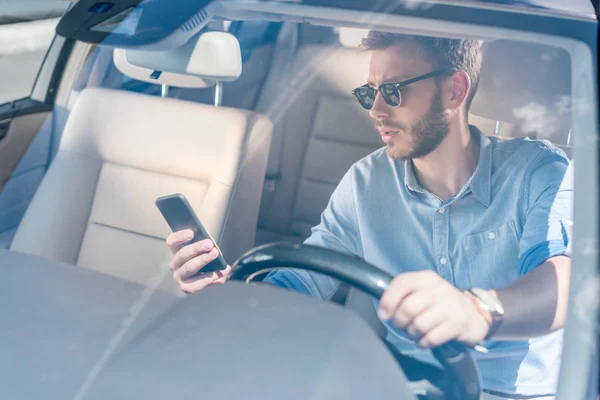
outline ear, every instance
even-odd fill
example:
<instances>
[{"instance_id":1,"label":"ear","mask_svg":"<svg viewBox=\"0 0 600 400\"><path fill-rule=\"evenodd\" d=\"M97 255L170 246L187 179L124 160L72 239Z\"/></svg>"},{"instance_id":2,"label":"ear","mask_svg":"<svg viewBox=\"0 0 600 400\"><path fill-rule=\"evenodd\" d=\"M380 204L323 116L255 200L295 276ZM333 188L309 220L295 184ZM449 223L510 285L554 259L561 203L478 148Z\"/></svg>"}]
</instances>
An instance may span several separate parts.
<instances>
[{"instance_id":1,"label":"ear","mask_svg":"<svg viewBox=\"0 0 600 400\"><path fill-rule=\"evenodd\" d=\"M450 90L449 97L447 100L446 108L452 110L456 110L460 109L465 104L471 87L471 83L470 78L466 72L462 71L458 71L450 77L448 82Z\"/></svg>"}]
</instances>

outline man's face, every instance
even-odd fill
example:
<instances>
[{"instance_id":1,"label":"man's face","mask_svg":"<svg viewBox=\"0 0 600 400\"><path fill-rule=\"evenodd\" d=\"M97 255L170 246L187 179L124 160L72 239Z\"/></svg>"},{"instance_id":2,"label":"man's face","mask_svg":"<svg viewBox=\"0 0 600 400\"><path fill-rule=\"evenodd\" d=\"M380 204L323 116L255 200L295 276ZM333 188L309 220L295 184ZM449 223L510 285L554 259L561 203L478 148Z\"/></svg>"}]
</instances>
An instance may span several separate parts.
<instances>
[{"instance_id":1,"label":"man's face","mask_svg":"<svg viewBox=\"0 0 600 400\"><path fill-rule=\"evenodd\" d=\"M410 159L423 157L435 150L446 136L448 132L448 121L443 109L441 86L436 85L436 81L432 78L413 83L402 89L401 94L402 101L400 106L396 108L388 105L378 93L369 115L375 120L378 132L387 146L388 153L391 158L398 160ZM373 87L378 87L382 82L401 81L431 72L435 69L423 54L418 44L411 41L407 41L382 50L374 50L371 60L368 83Z\"/></svg>"}]
</instances>

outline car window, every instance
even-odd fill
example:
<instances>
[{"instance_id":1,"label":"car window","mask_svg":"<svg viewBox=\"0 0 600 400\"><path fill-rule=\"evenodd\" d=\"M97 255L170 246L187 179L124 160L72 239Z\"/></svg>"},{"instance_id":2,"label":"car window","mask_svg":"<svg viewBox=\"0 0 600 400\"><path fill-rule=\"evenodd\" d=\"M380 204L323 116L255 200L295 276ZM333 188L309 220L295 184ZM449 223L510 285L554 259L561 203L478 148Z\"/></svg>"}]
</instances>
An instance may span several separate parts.
<instances>
[{"instance_id":1,"label":"car window","mask_svg":"<svg viewBox=\"0 0 600 400\"><path fill-rule=\"evenodd\" d=\"M0 84L0 104L27 97L30 93L46 53L54 37L56 27L59 21L58 17L69 7L69 3L63 1L15 0L1 0L0 5L0 76L3 77Z\"/></svg>"},{"instance_id":2,"label":"car window","mask_svg":"<svg viewBox=\"0 0 600 400\"><path fill-rule=\"evenodd\" d=\"M59 17L70 7L69 1L57 0L0 0L0 25L48 19Z\"/></svg>"},{"instance_id":3,"label":"car window","mask_svg":"<svg viewBox=\"0 0 600 400\"><path fill-rule=\"evenodd\" d=\"M19 99L29 96L41 65L54 36L54 31L59 19L50 19L34 21L0 25L0 74L4 77L10 76L11 80L3 77L0 92L0 104Z\"/></svg>"}]
</instances>

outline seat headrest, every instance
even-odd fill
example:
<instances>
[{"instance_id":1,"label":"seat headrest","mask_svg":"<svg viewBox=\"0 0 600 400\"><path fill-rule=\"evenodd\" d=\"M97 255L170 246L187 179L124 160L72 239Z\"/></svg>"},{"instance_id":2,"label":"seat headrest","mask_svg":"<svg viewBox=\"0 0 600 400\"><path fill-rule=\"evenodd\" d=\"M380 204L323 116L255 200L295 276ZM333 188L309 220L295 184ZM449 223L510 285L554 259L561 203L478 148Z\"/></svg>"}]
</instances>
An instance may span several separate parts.
<instances>
[{"instance_id":1,"label":"seat headrest","mask_svg":"<svg viewBox=\"0 0 600 400\"><path fill-rule=\"evenodd\" d=\"M125 91L100 88L87 88L80 93L67 121L60 145L60 151L72 153L91 159L103 160L111 163L163 174L204 181L216 180L226 185L234 185L239 157L247 136L252 129L264 129L265 135L270 135L270 122L266 117L244 110L222 107L217 110L210 105Z\"/></svg>"},{"instance_id":2,"label":"seat headrest","mask_svg":"<svg viewBox=\"0 0 600 400\"><path fill-rule=\"evenodd\" d=\"M523 133L535 132L550 136L570 127L570 109L571 79L570 56L566 50L546 45L498 39L484 44L482 48L482 63L479 87L469 111L475 115L493 120L498 120L518 125Z\"/></svg>"},{"instance_id":3,"label":"seat headrest","mask_svg":"<svg viewBox=\"0 0 600 400\"><path fill-rule=\"evenodd\" d=\"M339 40L342 46L346 47L355 48L360 46L362 42L362 39L366 37L370 29L355 28L345 27L340 27L339 30Z\"/></svg>"},{"instance_id":4,"label":"seat headrest","mask_svg":"<svg viewBox=\"0 0 600 400\"><path fill-rule=\"evenodd\" d=\"M208 87L219 81L231 82L235 80L241 75L242 67L242 58L240 44L235 36L226 32L206 32L194 37L181 47L161 51L122 49L115 49L113 56L114 63L121 73L134 79L146 82L184 88L199 88Z\"/></svg>"}]
</instances>

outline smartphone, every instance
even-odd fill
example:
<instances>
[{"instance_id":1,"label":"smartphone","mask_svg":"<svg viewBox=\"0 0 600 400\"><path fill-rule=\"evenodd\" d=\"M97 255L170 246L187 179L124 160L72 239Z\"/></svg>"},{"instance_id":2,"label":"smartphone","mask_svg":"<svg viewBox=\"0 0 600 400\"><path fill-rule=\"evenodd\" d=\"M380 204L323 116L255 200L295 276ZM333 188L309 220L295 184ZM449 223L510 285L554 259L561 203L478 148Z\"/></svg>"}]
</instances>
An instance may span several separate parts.
<instances>
[{"instance_id":1,"label":"smartphone","mask_svg":"<svg viewBox=\"0 0 600 400\"><path fill-rule=\"evenodd\" d=\"M185 229L191 229L194 233L193 239L185 245L208 239L212 240L219 253L217 258L202 268L198 273L204 273L222 270L226 268L227 264L216 242L201 223L184 195L178 193L157 198L155 203L173 232L179 231Z\"/></svg>"}]
</instances>

